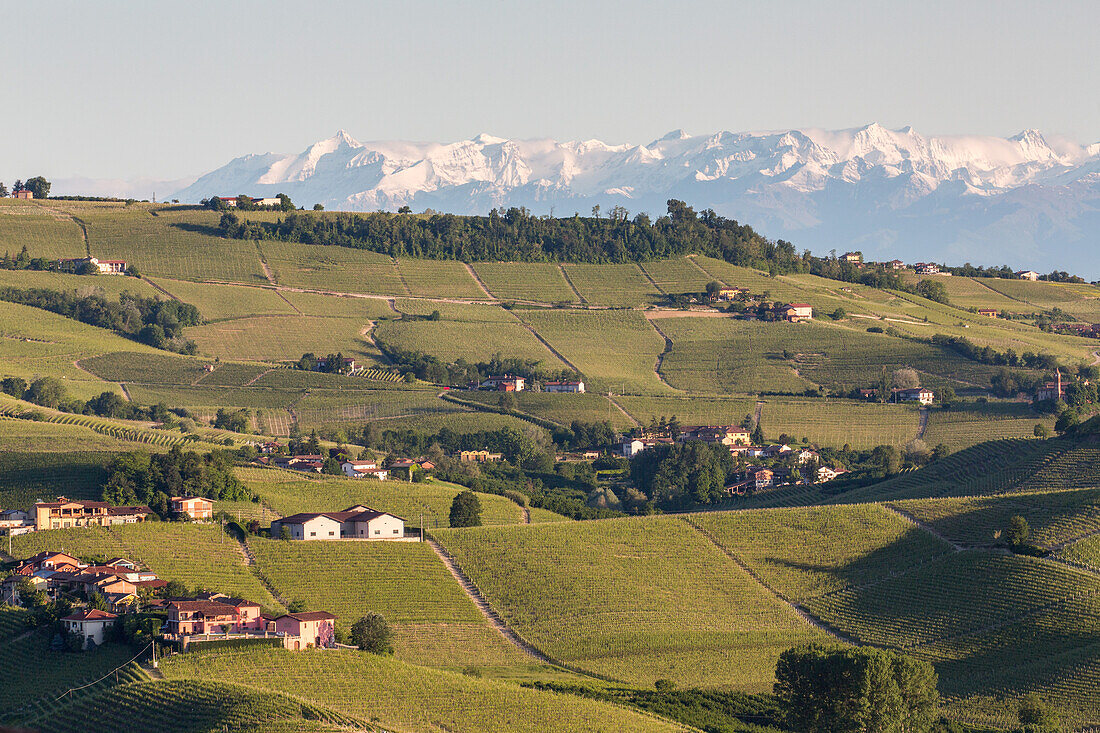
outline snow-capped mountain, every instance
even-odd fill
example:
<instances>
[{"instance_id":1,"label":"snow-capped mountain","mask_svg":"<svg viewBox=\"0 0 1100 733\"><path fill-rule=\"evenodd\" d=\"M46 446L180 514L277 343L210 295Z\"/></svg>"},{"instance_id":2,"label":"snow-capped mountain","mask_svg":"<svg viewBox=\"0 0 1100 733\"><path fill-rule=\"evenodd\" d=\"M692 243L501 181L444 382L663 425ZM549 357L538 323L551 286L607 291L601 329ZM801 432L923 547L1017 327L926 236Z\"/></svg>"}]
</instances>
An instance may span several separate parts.
<instances>
[{"instance_id":1,"label":"snow-capped mountain","mask_svg":"<svg viewBox=\"0 0 1100 733\"><path fill-rule=\"evenodd\" d=\"M240 157L173 195L184 201L243 193L255 196L285 193L302 206L320 202L329 210L395 210L402 205L458 213L485 213L493 207L525 206L535 213L563 215L622 205L632 212L664 213L667 198L680 198L698 210L708 208L750 224L763 233L815 251L861 249L869 259L894 258L1012 265L1045 271L1057 268L1100 277L1100 180L1100 143L1084 146L1065 140L1048 140L1036 129L1008 138L968 136L923 136L908 127L893 131L873 123L863 128L834 131L811 129L690 136L679 129L645 145L609 144L600 141L508 140L484 134L456 143L359 142L343 131L295 155L262 154Z\"/></svg>"}]
</instances>

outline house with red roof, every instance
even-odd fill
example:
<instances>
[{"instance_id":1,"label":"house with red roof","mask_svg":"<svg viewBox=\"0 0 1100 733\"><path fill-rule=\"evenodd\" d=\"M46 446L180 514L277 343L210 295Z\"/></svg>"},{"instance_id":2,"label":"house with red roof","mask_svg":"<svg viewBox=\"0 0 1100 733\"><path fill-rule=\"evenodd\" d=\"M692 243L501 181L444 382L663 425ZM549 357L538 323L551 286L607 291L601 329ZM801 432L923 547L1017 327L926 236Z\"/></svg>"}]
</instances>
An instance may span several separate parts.
<instances>
[{"instance_id":1,"label":"house with red roof","mask_svg":"<svg viewBox=\"0 0 1100 733\"><path fill-rule=\"evenodd\" d=\"M99 646L103 644L107 633L115 624L118 617L114 614L96 609L83 609L61 619L65 629L71 634L84 637L84 649L92 645Z\"/></svg>"},{"instance_id":2,"label":"house with red roof","mask_svg":"<svg viewBox=\"0 0 1100 733\"><path fill-rule=\"evenodd\" d=\"M284 633L295 638L289 642L288 648L296 651L307 648L335 648L334 622L338 617L326 611L305 611L307 612L289 613L274 620L276 632Z\"/></svg>"},{"instance_id":3,"label":"house with red roof","mask_svg":"<svg viewBox=\"0 0 1100 733\"><path fill-rule=\"evenodd\" d=\"M775 310L776 315L783 320L790 322L794 322L807 321L812 319L813 312L812 305L805 303L794 303L790 304L777 306Z\"/></svg>"}]
</instances>

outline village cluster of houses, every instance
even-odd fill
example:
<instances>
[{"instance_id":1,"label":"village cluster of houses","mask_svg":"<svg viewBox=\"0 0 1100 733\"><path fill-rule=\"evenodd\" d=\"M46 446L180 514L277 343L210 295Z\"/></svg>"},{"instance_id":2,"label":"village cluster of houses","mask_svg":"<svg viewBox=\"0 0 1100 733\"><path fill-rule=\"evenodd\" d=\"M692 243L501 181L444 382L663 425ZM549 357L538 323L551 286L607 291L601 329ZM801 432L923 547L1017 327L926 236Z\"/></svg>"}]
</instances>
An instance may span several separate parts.
<instances>
[{"instance_id":1,"label":"village cluster of houses","mask_svg":"<svg viewBox=\"0 0 1100 733\"><path fill-rule=\"evenodd\" d=\"M107 526L140 523L146 521L153 512L148 506L114 506L102 501L72 500L62 496L51 502L36 502L31 510L11 509L0 511L0 535L16 536L36 531L94 526ZM207 521L213 519L213 501L202 497L175 496L169 499L172 514L181 517L185 515L194 521Z\"/></svg>"},{"instance_id":2,"label":"village cluster of houses","mask_svg":"<svg viewBox=\"0 0 1100 733\"><path fill-rule=\"evenodd\" d=\"M675 439L666 435L640 437L624 436L618 447L621 455L629 459L647 449L657 445L670 445L676 442L698 441L727 447L733 457L744 460L771 460L789 458L794 465L790 467L768 467L761 465L747 465L739 475L737 480L725 488L731 494L744 494L784 485L821 483L829 481L846 472L843 468L833 468L820 464L821 458L817 452L807 448L797 449L785 444L758 446L752 444L749 430L736 426L690 426L682 429Z\"/></svg>"},{"instance_id":3,"label":"village cluster of houses","mask_svg":"<svg viewBox=\"0 0 1100 733\"><path fill-rule=\"evenodd\" d=\"M271 616L263 613L260 604L219 593L206 592L185 598L155 598L138 592L143 588L152 593L161 592L169 583L125 558L114 558L99 566L92 566L65 552L44 551L19 563L3 584L4 600L14 603L17 599L16 588L23 579L55 598L61 595L89 598L95 594L103 595L109 610L84 607L60 619L68 633L83 636L85 648L102 645L121 616L139 611L162 610L166 614L161 636L164 640L176 642L182 651L194 640L213 641L246 638L275 638L281 640L283 647L292 650L335 646L334 623L337 617L327 611L310 611Z\"/></svg>"}]
</instances>

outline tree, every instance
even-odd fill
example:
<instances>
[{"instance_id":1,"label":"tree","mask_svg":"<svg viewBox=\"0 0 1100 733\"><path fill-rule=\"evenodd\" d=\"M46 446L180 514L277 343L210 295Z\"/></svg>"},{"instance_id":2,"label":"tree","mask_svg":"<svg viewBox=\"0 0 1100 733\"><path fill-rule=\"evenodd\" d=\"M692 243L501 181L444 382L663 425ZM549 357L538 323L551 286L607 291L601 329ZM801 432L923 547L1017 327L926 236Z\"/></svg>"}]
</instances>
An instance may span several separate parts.
<instances>
[{"instance_id":1,"label":"tree","mask_svg":"<svg viewBox=\"0 0 1100 733\"><path fill-rule=\"evenodd\" d=\"M898 388L905 389L912 389L920 387L920 378L917 371L908 367L895 370L893 374L893 382Z\"/></svg>"},{"instance_id":2,"label":"tree","mask_svg":"<svg viewBox=\"0 0 1100 733\"><path fill-rule=\"evenodd\" d=\"M710 281L706 286L706 292L710 297L715 297L722 288L722 286L719 282L715 281Z\"/></svg>"},{"instance_id":3,"label":"tree","mask_svg":"<svg viewBox=\"0 0 1100 733\"><path fill-rule=\"evenodd\" d=\"M2 181L0 184L0 198L8 197L9 193L7 188Z\"/></svg>"},{"instance_id":4,"label":"tree","mask_svg":"<svg viewBox=\"0 0 1100 733\"><path fill-rule=\"evenodd\" d=\"M957 402L957 395L954 389L950 387L943 387L939 393L939 399L941 406L945 409L949 409Z\"/></svg>"},{"instance_id":5,"label":"tree","mask_svg":"<svg viewBox=\"0 0 1100 733\"><path fill-rule=\"evenodd\" d=\"M464 527L481 526L482 522L480 515L482 509L479 499L472 490L464 490L454 498L450 510L449 519L451 527Z\"/></svg>"},{"instance_id":6,"label":"tree","mask_svg":"<svg viewBox=\"0 0 1100 733\"><path fill-rule=\"evenodd\" d=\"M766 439L761 425L758 421L753 429L750 437L753 444L759 446L764 444Z\"/></svg>"},{"instance_id":7,"label":"tree","mask_svg":"<svg viewBox=\"0 0 1100 733\"><path fill-rule=\"evenodd\" d=\"M505 392L500 395L498 402L501 409L508 411L515 410L518 404L515 394L510 392Z\"/></svg>"},{"instance_id":8,"label":"tree","mask_svg":"<svg viewBox=\"0 0 1100 733\"><path fill-rule=\"evenodd\" d=\"M283 211L294 211L295 207L289 196L280 192L277 197L281 203L277 207Z\"/></svg>"},{"instance_id":9,"label":"tree","mask_svg":"<svg viewBox=\"0 0 1100 733\"><path fill-rule=\"evenodd\" d=\"M93 592L88 599L88 608L104 611L109 611L107 602L104 596L98 592Z\"/></svg>"},{"instance_id":10,"label":"tree","mask_svg":"<svg viewBox=\"0 0 1100 733\"><path fill-rule=\"evenodd\" d=\"M1043 439L1049 438L1051 434L1050 430L1044 423L1036 423L1033 430L1034 436Z\"/></svg>"},{"instance_id":11,"label":"tree","mask_svg":"<svg viewBox=\"0 0 1100 733\"><path fill-rule=\"evenodd\" d=\"M1030 529L1029 524L1025 518L1019 515L1015 515L1009 519L1009 524L1005 531L1005 537L1011 547L1016 547L1022 545L1027 542L1030 536Z\"/></svg>"},{"instance_id":12,"label":"tree","mask_svg":"<svg viewBox=\"0 0 1100 733\"><path fill-rule=\"evenodd\" d=\"M285 525L281 525L280 530L279 539L284 540L291 540L291 532L289 528Z\"/></svg>"},{"instance_id":13,"label":"tree","mask_svg":"<svg viewBox=\"0 0 1100 733\"><path fill-rule=\"evenodd\" d=\"M369 613L354 623L351 628L351 640L360 650L381 655L393 654L392 632L384 617L376 613Z\"/></svg>"},{"instance_id":14,"label":"tree","mask_svg":"<svg viewBox=\"0 0 1100 733\"><path fill-rule=\"evenodd\" d=\"M321 471L323 474L334 475L342 475L342 469L339 461L332 457L329 457L324 460Z\"/></svg>"},{"instance_id":15,"label":"tree","mask_svg":"<svg viewBox=\"0 0 1100 733\"><path fill-rule=\"evenodd\" d=\"M1024 730L1028 733L1057 733L1063 729L1057 712L1036 693L1030 693L1021 699L1018 715L1019 722L1025 726Z\"/></svg>"},{"instance_id":16,"label":"tree","mask_svg":"<svg viewBox=\"0 0 1100 733\"><path fill-rule=\"evenodd\" d=\"M832 319L836 321L842 320L847 317L847 312L842 307L838 307L830 314Z\"/></svg>"},{"instance_id":17,"label":"tree","mask_svg":"<svg viewBox=\"0 0 1100 733\"><path fill-rule=\"evenodd\" d=\"M324 206L320 203L316 203L313 207L314 212L315 211L322 211L324 210Z\"/></svg>"},{"instance_id":18,"label":"tree","mask_svg":"<svg viewBox=\"0 0 1100 733\"><path fill-rule=\"evenodd\" d=\"M810 644L786 650L777 662L774 691L786 709L787 723L791 729L807 733L829 733L866 731L918 732L929 731L934 722L938 698L936 673L929 662L911 657L896 651L867 648L834 648Z\"/></svg>"},{"instance_id":19,"label":"tree","mask_svg":"<svg viewBox=\"0 0 1100 733\"><path fill-rule=\"evenodd\" d=\"M65 398L65 387L58 379L51 377L44 377L33 381L24 395L24 399L47 408L56 409Z\"/></svg>"},{"instance_id":20,"label":"tree","mask_svg":"<svg viewBox=\"0 0 1100 733\"><path fill-rule=\"evenodd\" d=\"M397 211L398 214L404 215L408 214L412 214L412 208L407 205L402 205Z\"/></svg>"},{"instance_id":21,"label":"tree","mask_svg":"<svg viewBox=\"0 0 1100 733\"><path fill-rule=\"evenodd\" d=\"M879 384L877 390L877 396L880 403L886 403L889 399L891 387L891 381L885 366L882 366Z\"/></svg>"},{"instance_id":22,"label":"tree","mask_svg":"<svg viewBox=\"0 0 1100 733\"><path fill-rule=\"evenodd\" d=\"M24 190L29 190L35 199L47 199L51 185L43 176L37 176L29 179L23 184Z\"/></svg>"}]
</instances>

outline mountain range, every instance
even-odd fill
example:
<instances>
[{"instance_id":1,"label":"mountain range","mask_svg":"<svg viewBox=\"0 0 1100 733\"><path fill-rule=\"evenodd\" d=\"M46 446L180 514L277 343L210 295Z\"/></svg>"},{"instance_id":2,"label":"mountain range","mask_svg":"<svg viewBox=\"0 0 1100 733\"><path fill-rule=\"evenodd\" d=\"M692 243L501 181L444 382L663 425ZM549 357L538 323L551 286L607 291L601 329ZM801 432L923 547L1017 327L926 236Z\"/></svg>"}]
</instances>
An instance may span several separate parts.
<instances>
[{"instance_id":1,"label":"mountain range","mask_svg":"<svg viewBox=\"0 0 1100 733\"><path fill-rule=\"evenodd\" d=\"M633 213L663 214L669 197L749 224L765 235L815 252L861 250L868 259L893 259L1013 266L1041 271L1066 270L1094 279L1100 272L1100 143L1083 145L1028 129L1010 138L982 136L923 136L910 127L894 130L873 124L840 131L813 129L692 135L677 130L644 145L610 144L599 141L509 140L485 134L455 143L359 142L343 131L294 155L268 153L242 156L205 175L172 196L186 202L216 196L289 194L297 204L345 210L395 210L401 206L455 213L487 213L492 207L525 207L534 213L564 216L621 206Z\"/></svg>"}]
</instances>

